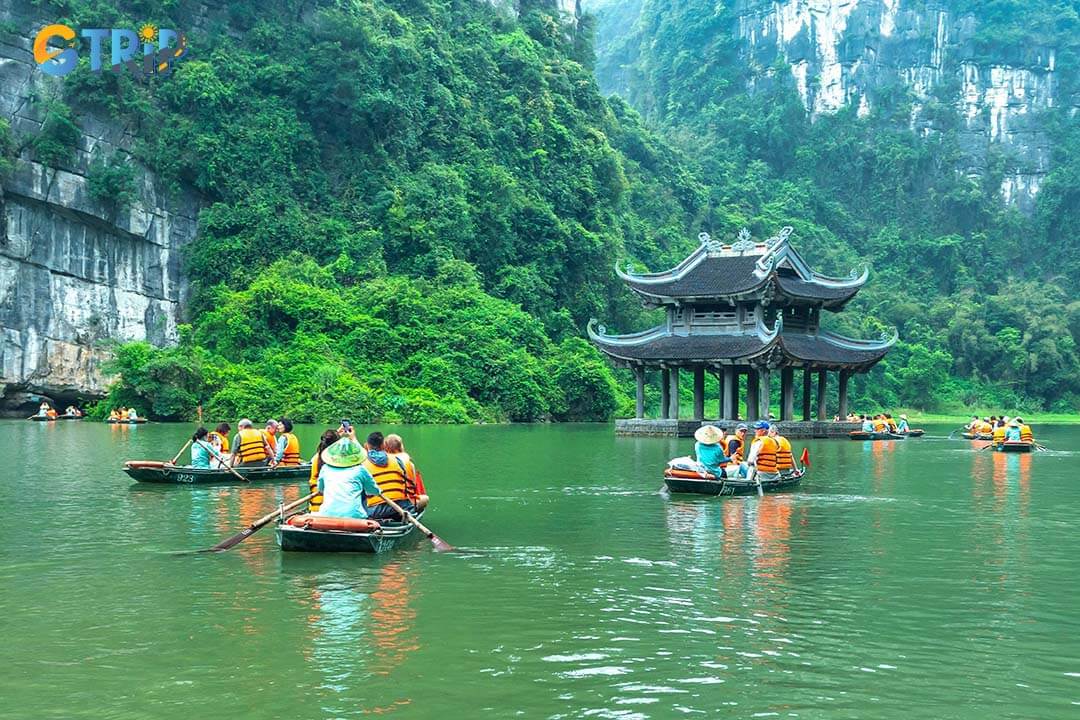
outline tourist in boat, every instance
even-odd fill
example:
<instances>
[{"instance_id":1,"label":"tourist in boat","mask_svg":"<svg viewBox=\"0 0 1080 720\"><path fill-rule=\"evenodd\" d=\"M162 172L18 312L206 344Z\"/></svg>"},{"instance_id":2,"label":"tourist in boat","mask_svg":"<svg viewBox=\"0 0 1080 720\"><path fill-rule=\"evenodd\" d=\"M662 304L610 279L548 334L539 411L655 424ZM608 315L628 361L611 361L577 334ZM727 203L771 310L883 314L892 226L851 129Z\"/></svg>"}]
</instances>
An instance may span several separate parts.
<instances>
[{"instance_id":1,"label":"tourist in boat","mask_svg":"<svg viewBox=\"0 0 1080 720\"><path fill-rule=\"evenodd\" d=\"M121 419L119 412L115 408L110 411L108 420L112 421L117 421Z\"/></svg>"},{"instance_id":2,"label":"tourist in boat","mask_svg":"<svg viewBox=\"0 0 1080 720\"><path fill-rule=\"evenodd\" d=\"M1008 420L1004 417L999 418L992 432L992 443L995 445L1000 445L1004 442L1007 429L1007 424Z\"/></svg>"},{"instance_id":3,"label":"tourist in boat","mask_svg":"<svg viewBox=\"0 0 1080 720\"><path fill-rule=\"evenodd\" d=\"M388 434L384 439L383 447L391 458L400 459L405 465L407 480L407 491L410 498L417 510L422 510L427 504L428 498L422 476L411 457L405 450L401 436L394 434Z\"/></svg>"},{"instance_id":4,"label":"tourist in boat","mask_svg":"<svg viewBox=\"0 0 1080 720\"><path fill-rule=\"evenodd\" d=\"M228 435L231 429L230 425L226 422L222 422L212 431L208 433L208 440L220 454L228 454L230 451L230 445Z\"/></svg>"},{"instance_id":5,"label":"tourist in boat","mask_svg":"<svg viewBox=\"0 0 1080 720\"><path fill-rule=\"evenodd\" d=\"M191 467L198 469L210 469L211 465L212 455L209 449L208 439L208 430L204 427L200 426L192 436L191 452Z\"/></svg>"},{"instance_id":6,"label":"tourist in boat","mask_svg":"<svg viewBox=\"0 0 1080 720\"><path fill-rule=\"evenodd\" d=\"M319 489L319 475L323 464L321 458L322 452L341 439L343 430L336 431L328 428L320 437L320 441L316 452L311 459L311 471L309 477L309 493L316 493L309 503L308 513L316 513L322 505L323 497Z\"/></svg>"},{"instance_id":7,"label":"tourist in boat","mask_svg":"<svg viewBox=\"0 0 1080 720\"><path fill-rule=\"evenodd\" d=\"M48 402L42 401L39 407L38 414L39 417L47 417L48 413L51 408Z\"/></svg>"},{"instance_id":8,"label":"tourist in boat","mask_svg":"<svg viewBox=\"0 0 1080 720\"><path fill-rule=\"evenodd\" d=\"M776 425L772 425L768 432L769 436L777 443L776 458L776 465L778 473L785 478L792 476L796 469L793 454L792 447L789 440L780 434Z\"/></svg>"},{"instance_id":9,"label":"tourist in boat","mask_svg":"<svg viewBox=\"0 0 1080 720\"><path fill-rule=\"evenodd\" d=\"M317 490L322 493L323 500L317 512L312 514L323 516L363 519L370 516L368 505L369 499L375 499L382 491L364 465L368 456L363 446L357 441L354 430L350 428L346 435L324 449L320 455L322 463L317 482Z\"/></svg>"},{"instance_id":10,"label":"tourist in boat","mask_svg":"<svg viewBox=\"0 0 1080 720\"><path fill-rule=\"evenodd\" d=\"M779 478L777 463L778 442L768 434L772 426L766 421L759 421L754 425L755 431L755 437L751 445L746 461L746 476L751 479L756 479L760 482L774 481Z\"/></svg>"},{"instance_id":11,"label":"tourist in boat","mask_svg":"<svg viewBox=\"0 0 1080 720\"><path fill-rule=\"evenodd\" d=\"M980 423L977 430L978 434L987 436L991 436L993 431L993 427L988 418L984 418Z\"/></svg>"},{"instance_id":12,"label":"tourist in boat","mask_svg":"<svg viewBox=\"0 0 1080 720\"><path fill-rule=\"evenodd\" d=\"M862 415L861 418L862 419L861 426L861 431L865 433L870 433L874 432L874 425L870 419L868 415Z\"/></svg>"},{"instance_id":13,"label":"tourist in boat","mask_svg":"<svg viewBox=\"0 0 1080 720\"><path fill-rule=\"evenodd\" d=\"M1016 418L1011 421L1007 427L1005 437L1005 442L1020 442L1022 438L1022 433L1020 421L1020 418Z\"/></svg>"},{"instance_id":14,"label":"tourist in boat","mask_svg":"<svg viewBox=\"0 0 1080 720\"><path fill-rule=\"evenodd\" d=\"M906 434L910 432L910 428L908 423L908 419L905 413L899 416L899 421L896 426L896 432L902 434Z\"/></svg>"},{"instance_id":15,"label":"tourist in boat","mask_svg":"<svg viewBox=\"0 0 1080 720\"><path fill-rule=\"evenodd\" d=\"M724 434L723 430L713 425L703 425L695 431L694 436L696 441L694 450L696 459L704 468L708 472L718 479L727 476L725 469L732 459L724 453Z\"/></svg>"},{"instance_id":16,"label":"tourist in boat","mask_svg":"<svg viewBox=\"0 0 1080 720\"><path fill-rule=\"evenodd\" d=\"M128 408L127 419L133 421L137 420L139 416L135 408Z\"/></svg>"},{"instance_id":17,"label":"tourist in boat","mask_svg":"<svg viewBox=\"0 0 1080 720\"><path fill-rule=\"evenodd\" d=\"M371 475L382 491L380 497L371 498L368 504L368 515L376 519L393 519L402 517L398 511L383 500L386 498L392 500L406 512L414 512L414 507L407 493L407 478L404 463L397 459L390 457L383 447L384 438L381 432L374 431L367 438L367 457L363 462L364 467Z\"/></svg>"},{"instance_id":18,"label":"tourist in boat","mask_svg":"<svg viewBox=\"0 0 1080 720\"><path fill-rule=\"evenodd\" d=\"M265 422L264 430L260 431L263 435L266 443L270 450L269 458L273 459L276 455L277 441L276 435L278 430L277 421L271 418Z\"/></svg>"},{"instance_id":19,"label":"tourist in boat","mask_svg":"<svg viewBox=\"0 0 1080 720\"><path fill-rule=\"evenodd\" d=\"M898 433L898 425L889 413L884 413L883 418L887 426L889 432L894 434Z\"/></svg>"},{"instance_id":20,"label":"tourist in boat","mask_svg":"<svg viewBox=\"0 0 1080 720\"><path fill-rule=\"evenodd\" d=\"M965 426L965 430L974 433L978 432L978 428L981 423L980 419L977 415L973 415L971 421Z\"/></svg>"},{"instance_id":21,"label":"tourist in boat","mask_svg":"<svg viewBox=\"0 0 1080 720\"><path fill-rule=\"evenodd\" d=\"M299 439L292 433L293 425L290 419L283 418L276 422L280 431L277 438L275 458L275 465L289 467L298 466L301 462L301 453Z\"/></svg>"},{"instance_id":22,"label":"tourist in boat","mask_svg":"<svg viewBox=\"0 0 1080 720\"><path fill-rule=\"evenodd\" d=\"M232 465L240 467L263 467L267 465L269 460L273 455L272 447L267 445L265 434L261 431L255 430L250 419L244 418L238 424L238 432L233 438L232 445L235 449L232 459Z\"/></svg>"},{"instance_id":23,"label":"tourist in boat","mask_svg":"<svg viewBox=\"0 0 1080 720\"><path fill-rule=\"evenodd\" d=\"M746 424L739 423L734 434L726 437L726 454L729 458L731 463L740 464L743 458L743 451L745 443L745 438L748 428Z\"/></svg>"},{"instance_id":24,"label":"tourist in boat","mask_svg":"<svg viewBox=\"0 0 1080 720\"><path fill-rule=\"evenodd\" d=\"M1033 432L1030 426L1026 424L1020 416L1015 419L1020 429L1020 441L1027 443L1034 443Z\"/></svg>"}]
</instances>

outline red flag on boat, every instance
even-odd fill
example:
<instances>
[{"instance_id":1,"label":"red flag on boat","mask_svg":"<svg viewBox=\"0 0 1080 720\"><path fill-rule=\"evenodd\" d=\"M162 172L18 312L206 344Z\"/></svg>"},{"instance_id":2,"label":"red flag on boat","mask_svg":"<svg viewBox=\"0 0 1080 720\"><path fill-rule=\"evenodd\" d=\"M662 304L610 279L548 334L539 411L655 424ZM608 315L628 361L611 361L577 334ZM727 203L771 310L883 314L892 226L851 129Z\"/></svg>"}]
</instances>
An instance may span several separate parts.
<instances>
[{"instance_id":1,"label":"red flag on boat","mask_svg":"<svg viewBox=\"0 0 1080 720\"><path fill-rule=\"evenodd\" d=\"M809 467L810 463L809 457L808 448L804 448L800 457L800 461L802 465Z\"/></svg>"}]
</instances>

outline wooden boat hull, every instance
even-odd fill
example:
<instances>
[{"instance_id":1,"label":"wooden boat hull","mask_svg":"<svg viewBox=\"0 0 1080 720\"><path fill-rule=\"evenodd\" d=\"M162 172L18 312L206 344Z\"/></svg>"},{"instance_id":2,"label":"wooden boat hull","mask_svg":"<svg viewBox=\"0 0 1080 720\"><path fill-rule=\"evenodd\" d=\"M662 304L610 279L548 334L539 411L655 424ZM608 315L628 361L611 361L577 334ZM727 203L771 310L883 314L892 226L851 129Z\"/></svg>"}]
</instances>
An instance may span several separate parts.
<instances>
[{"instance_id":1,"label":"wooden boat hull","mask_svg":"<svg viewBox=\"0 0 1080 720\"><path fill-rule=\"evenodd\" d=\"M1002 452L1019 453L1029 453L1033 451L1034 447L1034 443L1018 442L1006 442L995 446L995 450Z\"/></svg>"},{"instance_id":2,"label":"wooden boat hull","mask_svg":"<svg viewBox=\"0 0 1080 720\"><path fill-rule=\"evenodd\" d=\"M59 415L53 418L45 416L33 416L29 418L31 421L42 422L47 422L61 420L82 420L85 416L65 415Z\"/></svg>"},{"instance_id":3,"label":"wooden boat hull","mask_svg":"<svg viewBox=\"0 0 1080 720\"><path fill-rule=\"evenodd\" d=\"M991 434L977 433L973 433L965 432L961 434L963 438L969 440L975 440L990 441L994 438Z\"/></svg>"},{"instance_id":4,"label":"wooden boat hull","mask_svg":"<svg viewBox=\"0 0 1080 720\"><path fill-rule=\"evenodd\" d=\"M123 420L107 419L105 423L112 424L143 424L149 422L146 418L139 418L134 420Z\"/></svg>"},{"instance_id":5,"label":"wooden boat hull","mask_svg":"<svg viewBox=\"0 0 1080 720\"><path fill-rule=\"evenodd\" d=\"M860 441L896 440L900 440L905 439L908 435L895 433L880 433L874 432L852 431L849 435L850 439Z\"/></svg>"},{"instance_id":6,"label":"wooden boat hull","mask_svg":"<svg viewBox=\"0 0 1080 720\"><path fill-rule=\"evenodd\" d=\"M697 494L716 496L723 495L748 495L757 493L757 482L744 479L727 478L722 480L702 478L691 478L673 477L665 475L664 481L670 493ZM762 491L767 492L779 492L794 489L800 482L805 472L792 476L762 483Z\"/></svg>"},{"instance_id":7,"label":"wooden boat hull","mask_svg":"<svg viewBox=\"0 0 1080 720\"><path fill-rule=\"evenodd\" d=\"M123 471L138 482L166 484L199 484L232 483L245 484L226 469L200 469L183 466L174 466L152 462L141 462L135 461L124 465ZM306 463L298 466L272 469L263 467L236 467L236 471L250 482L288 482L309 478L311 465Z\"/></svg>"},{"instance_id":8,"label":"wooden boat hull","mask_svg":"<svg viewBox=\"0 0 1080 720\"><path fill-rule=\"evenodd\" d=\"M377 554L389 551L419 535L411 523L398 521L388 521L382 523L381 529L375 532L360 533L343 531L317 530L283 524L279 524L276 531L278 544L283 552L320 552ZM422 519L423 511L417 517Z\"/></svg>"},{"instance_id":9,"label":"wooden boat hull","mask_svg":"<svg viewBox=\"0 0 1080 720\"><path fill-rule=\"evenodd\" d=\"M926 432L922 429L912 429L905 433L899 433L908 437L922 437Z\"/></svg>"}]
</instances>

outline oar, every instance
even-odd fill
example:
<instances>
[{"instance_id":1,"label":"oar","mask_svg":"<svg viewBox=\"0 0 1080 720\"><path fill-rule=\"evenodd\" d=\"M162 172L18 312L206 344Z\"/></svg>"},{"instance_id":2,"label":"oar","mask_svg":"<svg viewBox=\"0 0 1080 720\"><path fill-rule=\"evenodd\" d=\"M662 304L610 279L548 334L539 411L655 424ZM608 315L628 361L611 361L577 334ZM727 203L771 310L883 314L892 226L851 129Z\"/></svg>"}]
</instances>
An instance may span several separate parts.
<instances>
[{"instance_id":1,"label":"oar","mask_svg":"<svg viewBox=\"0 0 1080 720\"><path fill-rule=\"evenodd\" d=\"M995 443L991 442L977 449L980 450L984 450L988 448L993 447Z\"/></svg>"},{"instance_id":2,"label":"oar","mask_svg":"<svg viewBox=\"0 0 1080 720\"><path fill-rule=\"evenodd\" d=\"M190 437L180 450L172 460L171 463L175 465L178 460L183 453L192 442L192 438L191 440Z\"/></svg>"},{"instance_id":3,"label":"oar","mask_svg":"<svg viewBox=\"0 0 1080 720\"><path fill-rule=\"evenodd\" d=\"M312 493L302 498L283 506L255 521L238 533L226 539L214 546L201 552L222 552L228 550L243 541L279 516L284 517L285 512L292 510L315 497L318 493Z\"/></svg>"},{"instance_id":4,"label":"oar","mask_svg":"<svg viewBox=\"0 0 1080 720\"><path fill-rule=\"evenodd\" d=\"M250 483L250 479L240 474L230 465L228 465L212 446L207 444L201 440L197 442L214 456L221 464L224 467L235 476L245 482Z\"/></svg>"},{"instance_id":5,"label":"oar","mask_svg":"<svg viewBox=\"0 0 1080 720\"><path fill-rule=\"evenodd\" d=\"M444 552L453 551L454 549L451 545L440 538L397 504L396 502L386 497L381 495L382 499L401 515L406 520L418 528L433 544L435 550L439 552Z\"/></svg>"},{"instance_id":6,"label":"oar","mask_svg":"<svg viewBox=\"0 0 1080 720\"><path fill-rule=\"evenodd\" d=\"M1037 450L1043 451L1047 451L1050 449L1045 446L1040 444L1033 441L1033 443L1032 443Z\"/></svg>"}]
</instances>

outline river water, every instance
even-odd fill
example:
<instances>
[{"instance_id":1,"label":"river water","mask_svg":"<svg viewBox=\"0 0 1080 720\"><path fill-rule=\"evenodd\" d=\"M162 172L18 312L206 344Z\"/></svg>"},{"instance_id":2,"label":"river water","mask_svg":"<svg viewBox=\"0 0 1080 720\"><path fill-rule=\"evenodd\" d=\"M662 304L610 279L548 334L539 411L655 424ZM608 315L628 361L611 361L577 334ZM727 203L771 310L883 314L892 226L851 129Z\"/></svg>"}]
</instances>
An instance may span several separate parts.
<instances>
[{"instance_id":1,"label":"river water","mask_svg":"<svg viewBox=\"0 0 1080 720\"><path fill-rule=\"evenodd\" d=\"M691 451L690 441L615 438L610 426L400 427L434 498L425 521L462 553L435 554L425 539L388 557L282 554L269 527L227 554L177 555L213 544L303 490L297 486L138 486L118 470L123 459L168 459L184 441L189 426L3 421L0 496L10 518L0 526L0 577L5 650L0 678L0 718L349 718L380 714L395 718L642 718L711 717L894 718L1080 718L1080 555L1076 547L1080 486L1076 474L1080 428L1035 428L1039 440L1057 450L1025 456L979 452L974 444L944 439L950 427L927 428L933 437L888 443L794 441L796 453L808 445L813 469L797 492L764 498L669 498L658 491L665 459ZM321 428L299 430L307 454Z\"/></svg>"}]
</instances>

